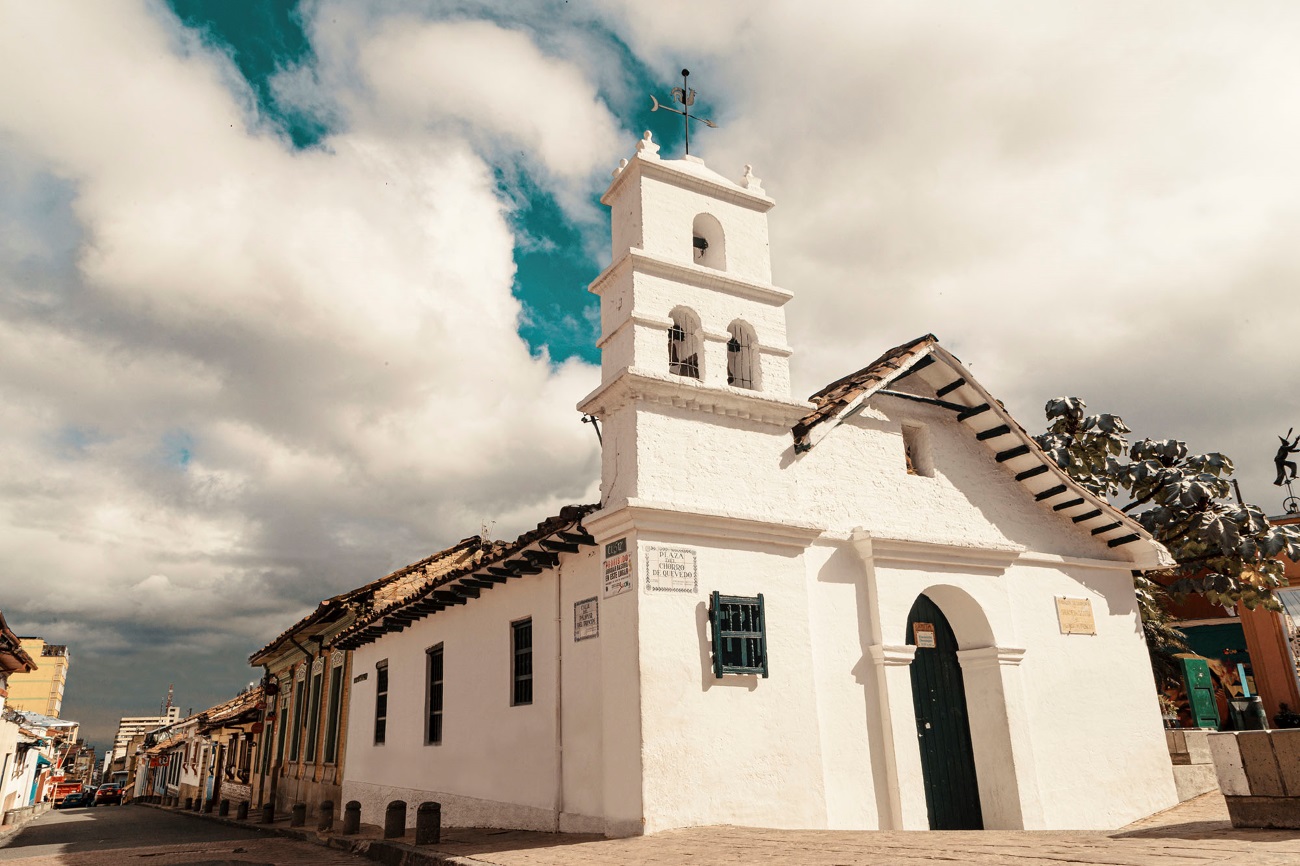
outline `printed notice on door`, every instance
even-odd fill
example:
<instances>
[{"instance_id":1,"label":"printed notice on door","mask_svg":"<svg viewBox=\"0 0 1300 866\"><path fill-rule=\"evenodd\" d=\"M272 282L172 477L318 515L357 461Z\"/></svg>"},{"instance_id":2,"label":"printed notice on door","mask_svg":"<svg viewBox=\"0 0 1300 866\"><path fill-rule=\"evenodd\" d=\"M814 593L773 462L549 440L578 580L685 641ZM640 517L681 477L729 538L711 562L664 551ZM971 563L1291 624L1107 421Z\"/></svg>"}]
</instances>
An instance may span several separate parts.
<instances>
[{"instance_id":1,"label":"printed notice on door","mask_svg":"<svg viewBox=\"0 0 1300 866\"><path fill-rule=\"evenodd\" d=\"M689 549L669 547L646 546L646 562L645 587L647 591L694 593L698 591L696 552Z\"/></svg>"},{"instance_id":2,"label":"printed notice on door","mask_svg":"<svg viewBox=\"0 0 1300 866\"><path fill-rule=\"evenodd\" d=\"M935 628L933 624L917 622L913 624L914 643L917 648L936 648Z\"/></svg>"},{"instance_id":3,"label":"printed notice on door","mask_svg":"<svg viewBox=\"0 0 1300 866\"><path fill-rule=\"evenodd\" d=\"M1056 603L1061 634L1084 634L1093 635L1097 633L1092 607L1090 599L1056 597Z\"/></svg>"},{"instance_id":4,"label":"printed notice on door","mask_svg":"<svg viewBox=\"0 0 1300 866\"><path fill-rule=\"evenodd\" d=\"M628 591L632 589L630 565L630 555L627 548L627 538L622 538L605 544L605 555L603 563L604 581L603 597L608 598Z\"/></svg>"},{"instance_id":5,"label":"printed notice on door","mask_svg":"<svg viewBox=\"0 0 1300 866\"><path fill-rule=\"evenodd\" d=\"M578 641L597 637L599 633L598 608L598 601L596 597L591 597L574 603L574 640Z\"/></svg>"}]
</instances>

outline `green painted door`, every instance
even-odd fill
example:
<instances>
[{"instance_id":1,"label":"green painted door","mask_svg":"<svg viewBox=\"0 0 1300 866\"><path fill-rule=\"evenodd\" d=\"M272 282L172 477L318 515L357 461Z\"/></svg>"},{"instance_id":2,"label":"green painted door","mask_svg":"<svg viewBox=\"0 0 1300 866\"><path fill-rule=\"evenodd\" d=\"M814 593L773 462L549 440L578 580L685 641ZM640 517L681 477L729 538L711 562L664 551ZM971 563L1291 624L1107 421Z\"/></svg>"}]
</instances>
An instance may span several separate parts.
<instances>
[{"instance_id":1,"label":"green painted door","mask_svg":"<svg viewBox=\"0 0 1300 866\"><path fill-rule=\"evenodd\" d=\"M1219 719L1213 683L1207 661L1200 658L1181 658L1181 663L1190 710L1195 726L1199 728L1219 728Z\"/></svg>"},{"instance_id":2,"label":"green painted door","mask_svg":"<svg viewBox=\"0 0 1300 866\"><path fill-rule=\"evenodd\" d=\"M907 632L908 644L918 645L910 667L917 728L930 828L936 830L982 829L983 825L975 766L969 728L962 673L957 657L957 644L952 629L941 611L928 597L920 595L908 616Z\"/></svg>"}]
</instances>

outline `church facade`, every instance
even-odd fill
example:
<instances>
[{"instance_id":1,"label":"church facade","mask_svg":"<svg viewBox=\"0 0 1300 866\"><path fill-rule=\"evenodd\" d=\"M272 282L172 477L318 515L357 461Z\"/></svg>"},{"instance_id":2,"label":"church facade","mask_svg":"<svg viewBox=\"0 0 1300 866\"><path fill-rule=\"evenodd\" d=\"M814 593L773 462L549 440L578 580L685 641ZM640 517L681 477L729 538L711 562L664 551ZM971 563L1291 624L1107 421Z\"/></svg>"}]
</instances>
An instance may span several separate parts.
<instances>
[{"instance_id":1,"label":"church facade","mask_svg":"<svg viewBox=\"0 0 1300 866\"><path fill-rule=\"evenodd\" d=\"M773 204L747 166L739 182L722 177L696 159L662 160L648 133L601 199L612 211L613 263L590 286L601 302L602 383L578 408L602 423L601 502L567 509L511 543L482 543L477 557L339 636L338 645L354 651L343 799L362 801L364 821L376 821L389 800L440 801L445 823L629 835L703 824L850 829L1111 829L1177 802L1130 572L1169 563L1168 553L1133 521L1070 481L954 356L928 335L899 346L805 401L791 398L784 306L793 295L772 283L766 217Z\"/></svg>"}]
</instances>

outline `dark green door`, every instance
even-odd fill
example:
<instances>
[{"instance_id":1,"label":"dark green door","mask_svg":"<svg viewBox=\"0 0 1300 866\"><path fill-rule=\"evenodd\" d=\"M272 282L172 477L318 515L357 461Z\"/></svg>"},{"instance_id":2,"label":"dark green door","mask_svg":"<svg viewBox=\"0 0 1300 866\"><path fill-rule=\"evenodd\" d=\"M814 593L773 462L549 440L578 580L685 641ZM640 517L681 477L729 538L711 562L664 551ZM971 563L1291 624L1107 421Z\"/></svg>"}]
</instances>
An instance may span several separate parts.
<instances>
[{"instance_id":1,"label":"dark green door","mask_svg":"<svg viewBox=\"0 0 1300 866\"><path fill-rule=\"evenodd\" d=\"M920 595L907 618L907 643L918 646L910 667L914 704L930 826L934 830L982 829L983 825L961 668L957 658L957 644L951 628L940 609L926 596Z\"/></svg>"},{"instance_id":2,"label":"dark green door","mask_svg":"<svg viewBox=\"0 0 1300 866\"><path fill-rule=\"evenodd\" d=\"M1213 683L1207 661L1202 658L1182 658L1181 660L1190 710L1197 728L1219 728L1219 718Z\"/></svg>"}]
</instances>

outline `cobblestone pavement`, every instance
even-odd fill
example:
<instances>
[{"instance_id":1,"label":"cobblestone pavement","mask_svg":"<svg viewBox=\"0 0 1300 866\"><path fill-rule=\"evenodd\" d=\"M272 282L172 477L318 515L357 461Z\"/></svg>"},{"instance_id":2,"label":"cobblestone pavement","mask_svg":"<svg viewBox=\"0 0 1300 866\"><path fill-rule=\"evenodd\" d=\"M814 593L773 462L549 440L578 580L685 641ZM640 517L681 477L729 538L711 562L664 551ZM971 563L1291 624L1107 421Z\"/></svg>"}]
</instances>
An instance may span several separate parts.
<instances>
[{"instance_id":1,"label":"cobblestone pavement","mask_svg":"<svg viewBox=\"0 0 1300 866\"><path fill-rule=\"evenodd\" d=\"M1176 866L1228 866L1300 866L1300 831L1234 830L1229 824L1223 798L1214 792L1114 832L909 832L785 831L735 827L705 827L621 840L525 832L446 828L441 845L426 847L387 843L369 850L371 859L414 866L655 866L737 866L741 864L815 866L921 866L926 863L983 866ZM0 848L0 861L17 866L173 866L234 866L238 864L265 866L355 866L368 861L315 843L326 839L308 830L287 831L278 820L277 830L302 834L304 841L259 835L254 828L140 807L126 810L117 821L108 813L101 828L58 827L71 816L48 815L25 828L10 847ZM330 838L332 845L379 846L377 826L364 825L360 836ZM133 823L154 829L134 843L104 837ZM65 840L53 851L54 838Z\"/></svg>"},{"instance_id":2,"label":"cobblestone pavement","mask_svg":"<svg viewBox=\"0 0 1300 866\"><path fill-rule=\"evenodd\" d=\"M360 866L370 861L304 841L266 836L256 830L225 826L208 821L137 807L101 807L51 812L23 827L0 847L0 861L6 866L123 866L128 863L143 866L279 866Z\"/></svg>"},{"instance_id":3,"label":"cobblestone pavement","mask_svg":"<svg viewBox=\"0 0 1300 866\"><path fill-rule=\"evenodd\" d=\"M1066 863L1114 866L1211 866L1215 864L1250 864L1254 866L1300 866L1300 831L1232 830L1222 798L1215 792L1115 832L881 832L785 831L730 827L697 828L623 840L581 840L535 834L448 830L438 851L461 858L462 862L498 866L574 866L664 864L689 864L693 866L732 866L736 864L801 864L808 866L910 866L939 863L978 866L1061 866Z\"/></svg>"}]
</instances>

